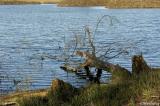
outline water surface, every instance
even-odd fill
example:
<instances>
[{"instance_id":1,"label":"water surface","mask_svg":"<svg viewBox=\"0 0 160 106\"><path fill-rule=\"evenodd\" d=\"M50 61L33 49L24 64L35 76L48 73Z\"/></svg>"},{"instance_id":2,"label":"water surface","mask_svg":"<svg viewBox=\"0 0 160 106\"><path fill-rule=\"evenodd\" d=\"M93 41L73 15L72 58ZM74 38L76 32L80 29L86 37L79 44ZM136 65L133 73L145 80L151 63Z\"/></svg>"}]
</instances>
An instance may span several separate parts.
<instances>
[{"instance_id":1,"label":"water surface","mask_svg":"<svg viewBox=\"0 0 160 106\"><path fill-rule=\"evenodd\" d=\"M121 42L128 45L128 41L138 48L136 51L138 53L142 52L145 58L150 65L154 67L160 66L160 47L160 9L107 9L103 7L58 7L55 5L1 5L0 8L0 94L7 93L16 89L14 80L20 80L25 82L18 86L19 87L25 89L35 89L44 88L48 87L53 79L58 78L70 83L75 86L82 86L86 84L86 80L81 79L73 74L67 73L60 69L59 68L60 62L50 59L41 60L40 56L46 54L52 55L58 53L55 47L54 39L61 40L65 37L68 37L74 34L83 34L83 29L85 25L89 26L93 31L96 26L98 20L104 15L108 15L116 17L119 21L119 23L112 26L107 20L101 23L96 34L96 40L103 42ZM131 63L130 58L119 58L111 61L116 64L120 64L125 67L129 69L131 68ZM102 77L107 78L106 72Z\"/></svg>"}]
</instances>

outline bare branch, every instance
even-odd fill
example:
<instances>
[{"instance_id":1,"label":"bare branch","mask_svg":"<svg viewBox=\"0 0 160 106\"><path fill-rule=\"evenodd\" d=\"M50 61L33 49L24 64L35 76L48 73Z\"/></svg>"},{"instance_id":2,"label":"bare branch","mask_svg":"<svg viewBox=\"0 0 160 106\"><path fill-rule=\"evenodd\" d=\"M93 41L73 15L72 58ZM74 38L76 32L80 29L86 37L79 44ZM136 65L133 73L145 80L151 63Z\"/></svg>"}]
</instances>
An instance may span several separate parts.
<instances>
[{"instance_id":1,"label":"bare branch","mask_svg":"<svg viewBox=\"0 0 160 106\"><path fill-rule=\"evenodd\" d=\"M90 46L92 49L92 55L96 55L95 52L95 50L96 52L95 47L93 43L93 42L92 38L93 40L89 27L86 27L85 30L88 36L88 41L90 45Z\"/></svg>"}]
</instances>

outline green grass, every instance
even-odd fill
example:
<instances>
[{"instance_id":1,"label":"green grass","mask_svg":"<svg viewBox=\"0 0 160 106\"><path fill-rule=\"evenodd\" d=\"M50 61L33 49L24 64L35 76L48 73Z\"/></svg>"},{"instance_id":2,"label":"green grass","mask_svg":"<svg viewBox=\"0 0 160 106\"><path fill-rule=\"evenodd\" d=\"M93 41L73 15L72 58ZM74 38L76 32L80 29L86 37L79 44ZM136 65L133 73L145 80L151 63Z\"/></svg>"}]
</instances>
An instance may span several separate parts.
<instances>
[{"instance_id":1,"label":"green grass","mask_svg":"<svg viewBox=\"0 0 160 106\"><path fill-rule=\"evenodd\" d=\"M50 91L46 97L30 97L21 99L17 102L22 106L119 106L123 105L134 106L141 102L146 101L148 102L153 101L157 103L159 103L158 99L157 98L153 98L153 96L157 96L160 97L160 71L151 71L153 72L142 73L138 76L132 76L127 80L125 81L112 84L101 84L103 85L94 84L82 89L79 91L74 92L72 91L74 90L67 87L63 87L66 89L60 88L57 89L59 90L54 91L54 93Z\"/></svg>"}]
</instances>

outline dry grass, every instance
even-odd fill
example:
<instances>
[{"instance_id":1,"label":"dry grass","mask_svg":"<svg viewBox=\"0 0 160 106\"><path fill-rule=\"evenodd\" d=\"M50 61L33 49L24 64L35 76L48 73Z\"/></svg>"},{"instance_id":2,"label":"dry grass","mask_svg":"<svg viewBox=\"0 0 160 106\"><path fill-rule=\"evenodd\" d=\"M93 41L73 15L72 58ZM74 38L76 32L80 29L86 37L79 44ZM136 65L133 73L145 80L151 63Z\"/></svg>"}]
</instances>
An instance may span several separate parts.
<instances>
[{"instance_id":1,"label":"dry grass","mask_svg":"<svg viewBox=\"0 0 160 106\"><path fill-rule=\"evenodd\" d=\"M60 6L77 6L81 7L88 6L106 6L108 8L160 8L160 0L0 0L0 4L40 4L45 3L43 4L47 3L45 4L49 3L51 4L58 3L59 5Z\"/></svg>"},{"instance_id":2,"label":"dry grass","mask_svg":"<svg viewBox=\"0 0 160 106\"><path fill-rule=\"evenodd\" d=\"M107 2L106 0L64 0L58 4L60 5L58 6L77 6L82 7L87 6L85 7L90 6L105 6Z\"/></svg>"},{"instance_id":3,"label":"dry grass","mask_svg":"<svg viewBox=\"0 0 160 106\"><path fill-rule=\"evenodd\" d=\"M38 96L43 97L47 95L48 89L43 89L39 90L31 91L19 92L15 93L7 95L7 96L0 97L0 106L5 103L12 103L16 102L16 100L22 97L36 96Z\"/></svg>"},{"instance_id":4,"label":"dry grass","mask_svg":"<svg viewBox=\"0 0 160 106\"><path fill-rule=\"evenodd\" d=\"M58 4L61 6L106 6L108 8L160 8L160 0L64 0Z\"/></svg>"},{"instance_id":5,"label":"dry grass","mask_svg":"<svg viewBox=\"0 0 160 106\"><path fill-rule=\"evenodd\" d=\"M109 1L107 5L108 8L160 8L160 0L109 0Z\"/></svg>"}]
</instances>

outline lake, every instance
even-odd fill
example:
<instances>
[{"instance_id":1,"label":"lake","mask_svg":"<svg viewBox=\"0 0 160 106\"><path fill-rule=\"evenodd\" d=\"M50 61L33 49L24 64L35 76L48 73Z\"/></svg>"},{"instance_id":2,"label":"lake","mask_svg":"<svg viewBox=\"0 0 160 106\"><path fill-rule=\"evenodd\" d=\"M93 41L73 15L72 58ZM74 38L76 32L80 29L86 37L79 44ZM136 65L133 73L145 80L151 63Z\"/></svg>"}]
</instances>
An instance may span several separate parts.
<instances>
[{"instance_id":1,"label":"lake","mask_svg":"<svg viewBox=\"0 0 160 106\"><path fill-rule=\"evenodd\" d=\"M98 28L98 30L96 33L96 40L103 42L120 42L125 45L130 44L136 48L130 55L143 53L144 57L147 61L150 66L155 67L160 66L160 9L109 9L102 7L58 7L55 5L1 5L0 8L0 95L15 91L17 89L22 89L26 90L31 89L38 89L45 88L49 87L53 79L58 78L70 83L75 86L78 87L86 85L89 82L73 74L65 72L58 67L64 62L51 59L46 59L42 61L41 56L45 54L50 55L58 54L59 53L56 48L58 46L55 42L55 40L63 40L65 36L67 38L75 34L84 34L83 30L85 26L89 26L93 32L96 27L98 21L102 16L107 15L115 17L119 21L112 22L113 26L107 18L102 21ZM121 57L111 60L113 63L122 65L126 68L131 70L131 56L127 56L125 57ZM103 72L102 79L104 81L108 79L108 73ZM16 85L16 81L22 81L23 83ZM61 42L59 45L62 46Z\"/></svg>"}]
</instances>

